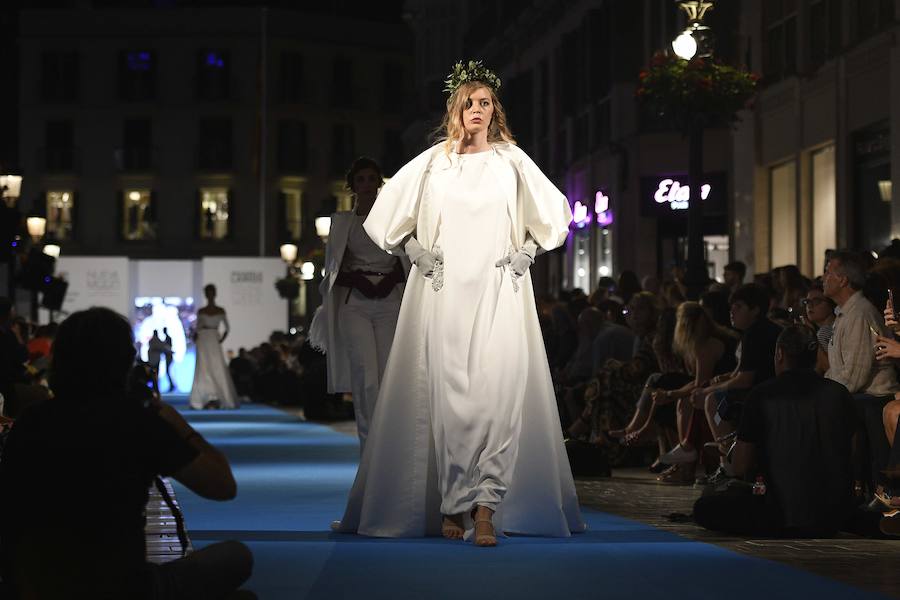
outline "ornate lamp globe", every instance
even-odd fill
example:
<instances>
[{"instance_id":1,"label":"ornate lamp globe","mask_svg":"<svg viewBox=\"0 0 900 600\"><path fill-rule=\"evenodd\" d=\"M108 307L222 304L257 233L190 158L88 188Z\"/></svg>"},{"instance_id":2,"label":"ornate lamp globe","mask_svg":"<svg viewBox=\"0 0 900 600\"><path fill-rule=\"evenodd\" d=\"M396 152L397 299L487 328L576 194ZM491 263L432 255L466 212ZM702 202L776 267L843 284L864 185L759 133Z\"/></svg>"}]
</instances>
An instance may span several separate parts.
<instances>
[{"instance_id":1,"label":"ornate lamp globe","mask_svg":"<svg viewBox=\"0 0 900 600\"><path fill-rule=\"evenodd\" d=\"M678 57L685 60L691 60L696 54L698 49L698 45L692 34L690 28L678 35L672 43L673 50Z\"/></svg>"}]
</instances>

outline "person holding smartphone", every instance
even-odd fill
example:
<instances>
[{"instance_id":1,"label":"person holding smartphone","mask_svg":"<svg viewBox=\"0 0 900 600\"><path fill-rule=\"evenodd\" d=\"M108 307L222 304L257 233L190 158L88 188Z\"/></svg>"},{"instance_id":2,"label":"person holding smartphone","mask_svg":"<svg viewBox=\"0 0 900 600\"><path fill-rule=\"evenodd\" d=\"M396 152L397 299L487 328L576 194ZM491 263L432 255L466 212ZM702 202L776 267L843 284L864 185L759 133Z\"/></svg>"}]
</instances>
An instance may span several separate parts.
<instances>
[{"instance_id":1,"label":"person holding smartphone","mask_svg":"<svg viewBox=\"0 0 900 600\"><path fill-rule=\"evenodd\" d=\"M830 255L823 278L823 290L837 305L834 331L828 350L829 368L824 377L842 383L853 396L857 419L857 429L855 455L855 479L868 484L870 492L876 492L876 486L886 483L882 472L888 461L889 449L883 426L883 409L899 389L894 366L883 360L885 352L879 351L892 331L885 325L881 312L862 294L867 275L866 264L860 255L847 251L838 251Z\"/></svg>"}]
</instances>

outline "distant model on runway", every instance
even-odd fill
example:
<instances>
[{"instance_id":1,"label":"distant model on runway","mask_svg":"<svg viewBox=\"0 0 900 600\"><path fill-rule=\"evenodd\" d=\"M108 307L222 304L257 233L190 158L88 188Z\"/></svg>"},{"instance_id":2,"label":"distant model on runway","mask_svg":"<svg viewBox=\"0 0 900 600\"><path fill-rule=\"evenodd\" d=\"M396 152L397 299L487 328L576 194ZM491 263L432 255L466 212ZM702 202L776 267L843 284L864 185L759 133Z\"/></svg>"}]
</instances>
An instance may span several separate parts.
<instances>
[{"instance_id":1,"label":"distant model on runway","mask_svg":"<svg viewBox=\"0 0 900 600\"><path fill-rule=\"evenodd\" d=\"M567 200L513 141L497 94L501 81L479 63L457 64L447 83L450 94L443 126L444 140L410 161L384 186L363 226L368 234L383 250L404 251L415 264L406 286L396 332L367 443L344 517L335 530L383 537L416 537L440 533L449 539L472 538L477 546L495 546L497 532L564 537L584 529L565 449L529 273L537 249L551 250L565 241L572 214Z\"/></svg>"},{"instance_id":2,"label":"distant model on runway","mask_svg":"<svg viewBox=\"0 0 900 600\"><path fill-rule=\"evenodd\" d=\"M153 330L153 334L148 343L148 362L153 369L158 383L161 377L159 372L161 361L165 356L167 369L166 373L168 377L170 392L174 390L174 385L168 365L171 360L171 353L166 350L167 346L166 341L161 338L158 330ZM169 340L168 348L171 349L171 343Z\"/></svg>"},{"instance_id":3,"label":"distant model on runway","mask_svg":"<svg viewBox=\"0 0 900 600\"><path fill-rule=\"evenodd\" d=\"M239 407L239 400L225 360L221 344L227 336L230 330L225 310L215 304L216 290L215 285L209 284L203 288L208 304L198 311L195 333L196 363L190 398L190 406L195 409L212 408L226 408L231 409ZM224 324L224 334L219 332Z\"/></svg>"},{"instance_id":4,"label":"distant model on runway","mask_svg":"<svg viewBox=\"0 0 900 600\"><path fill-rule=\"evenodd\" d=\"M362 157L354 162L346 176L346 186L354 195L356 201L353 210L333 213L325 260L326 275L319 287L323 300L322 308L317 311L310 329L310 344L326 352L328 393L351 392L362 454L365 446L373 413L396 327L408 263L376 246L363 229L363 222L371 210L383 181L381 169L373 159Z\"/></svg>"}]
</instances>

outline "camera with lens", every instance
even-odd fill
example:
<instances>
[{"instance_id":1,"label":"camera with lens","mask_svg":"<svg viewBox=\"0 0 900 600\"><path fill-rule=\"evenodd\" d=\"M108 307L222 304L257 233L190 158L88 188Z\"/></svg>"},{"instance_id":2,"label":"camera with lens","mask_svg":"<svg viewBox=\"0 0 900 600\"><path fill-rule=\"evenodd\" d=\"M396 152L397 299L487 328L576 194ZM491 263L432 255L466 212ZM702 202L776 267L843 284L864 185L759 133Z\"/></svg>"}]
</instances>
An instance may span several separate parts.
<instances>
[{"instance_id":1,"label":"camera with lens","mask_svg":"<svg viewBox=\"0 0 900 600\"><path fill-rule=\"evenodd\" d=\"M154 368L147 363L139 360L132 366L128 376L127 393L130 400L138 403L145 408L149 408L153 406L154 402L160 400L160 395L157 382L157 374Z\"/></svg>"}]
</instances>

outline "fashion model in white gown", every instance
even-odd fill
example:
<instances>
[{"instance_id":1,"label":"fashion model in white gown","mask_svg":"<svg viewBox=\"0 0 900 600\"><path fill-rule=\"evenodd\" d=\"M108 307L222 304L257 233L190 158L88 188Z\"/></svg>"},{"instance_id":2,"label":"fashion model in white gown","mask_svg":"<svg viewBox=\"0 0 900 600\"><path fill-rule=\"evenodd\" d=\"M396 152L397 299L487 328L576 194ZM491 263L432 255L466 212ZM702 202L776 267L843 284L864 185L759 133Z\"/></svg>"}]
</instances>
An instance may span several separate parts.
<instances>
[{"instance_id":1,"label":"fashion model in white gown","mask_svg":"<svg viewBox=\"0 0 900 600\"><path fill-rule=\"evenodd\" d=\"M565 537L584 530L562 433L529 272L538 249L550 250L563 244L573 215L567 200L522 150L513 143L496 93L500 79L474 61L456 65L448 83L450 94L444 124L447 138L410 161L383 187L363 227L375 244L389 252L406 252L414 264L405 287L397 328L377 401L368 440L343 518L334 529L374 536L409 537L440 534L449 539L472 539L477 546L495 546L497 532Z\"/></svg>"},{"instance_id":2,"label":"fashion model in white gown","mask_svg":"<svg viewBox=\"0 0 900 600\"><path fill-rule=\"evenodd\" d=\"M423 247L443 251L443 285L438 274L427 280L414 265L406 285L398 325L375 410L369 438L343 518L334 529L382 537L414 537L440 534L443 516L463 513L468 536L474 526L467 512L477 505L496 510L492 521L499 532L565 537L584 528L565 449L529 272L518 278L496 262L530 235L547 250L564 242L572 215L565 198L520 149L509 144L495 144L490 152L470 155L447 154L437 145L407 164L383 189L364 226L380 247L396 250L413 231Z\"/></svg>"},{"instance_id":3,"label":"fashion model in white gown","mask_svg":"<svg viewBox=\"0 0 900 600\"><path fill-rule=\"evenodd\" d=\"M196 322L196 363L190 397L190 406L195 409L202 409L213 403L222 408L234 409L239 407L239 400L225 358L221 344L220 326L227 325L227 317L223 311L215 314L199 313Z\"/></svg>"}]
</instances>

